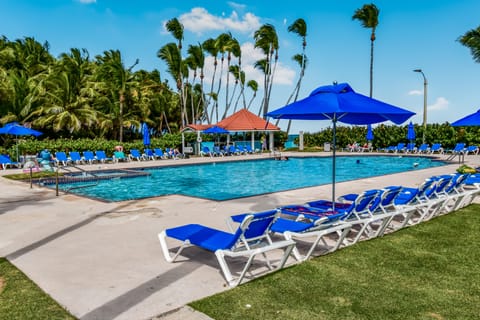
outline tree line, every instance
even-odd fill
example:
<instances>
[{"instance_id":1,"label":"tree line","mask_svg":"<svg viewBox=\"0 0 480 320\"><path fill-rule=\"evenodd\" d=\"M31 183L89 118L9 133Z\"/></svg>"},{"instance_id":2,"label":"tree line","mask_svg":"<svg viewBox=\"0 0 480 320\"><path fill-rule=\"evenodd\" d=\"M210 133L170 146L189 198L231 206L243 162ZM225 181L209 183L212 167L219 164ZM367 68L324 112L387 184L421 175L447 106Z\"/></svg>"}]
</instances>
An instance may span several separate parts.
<instances>
[{"instance_id":1,"label":"tree line","mask_svg":"<svg viewBox=\"0 0 480 320\"><path fill-rule=\"evenodd\" d=\"M279 41L276 29L272 24L265 24L253 33L254 45L264 56L254 64L263 74L263 84L250 79L242 67L242 50L239 42L230 32L222 33L215 37L184 48L184 27L176 17L166 22L166 28L175 40L162 46L156 55L166 64L168 76L175 81L172 87L159 71L134 70L139 61L126 64L119 50L107 50L92 58L86 49L73 48L55 58L49 51L49 42L40 43L31 36L11 41L4 36L0 38L0 124L16 121L42 131L45 137L92 138L98 137L122 142L126 138L137 138L141 123L147 123L157 137L167 133L177 133L183 126L193 123L215 123L241 108L249 109L262 116L268 113L271 94L279 58ZM288 31L301 38L300 52L291 58L298 64L298 79L286 104L297 100L308 61L306 54L307 24L301 17L288 26ZM380 10L371 2L354 11L351 19L360 21L362 27L370 29L370 97L373 91L373 50ZM465 33L456 40L469 48L475 61L480 63L480 27ZM206 61L212 61L213 74L209 78L209 83L205 83ZM260 102L255 103L260 86L263 94Z\"/></svg>"}]
</instances>

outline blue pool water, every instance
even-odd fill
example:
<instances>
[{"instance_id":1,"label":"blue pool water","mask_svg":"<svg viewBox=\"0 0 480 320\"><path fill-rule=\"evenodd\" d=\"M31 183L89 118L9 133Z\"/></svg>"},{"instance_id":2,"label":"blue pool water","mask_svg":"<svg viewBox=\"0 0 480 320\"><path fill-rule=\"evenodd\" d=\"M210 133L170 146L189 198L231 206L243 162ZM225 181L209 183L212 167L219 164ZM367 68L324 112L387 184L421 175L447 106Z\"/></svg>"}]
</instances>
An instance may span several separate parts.
<instances>
[{"instance_id":1,"label":"blue pool water","mask_svg":"<svg viewBox=\"0 0 480 320\"><path fill-rule=\"evenodd\" d=\"M158 168L147 168L143 170L152 173L148 176L129 178L118 178L110 180L100 180L96 186L89 182L89 187L72 189L70 192L107 201L119 201L176 194L205 198L213 200L225 200L319 185L332 183L332 162L330 157L317 157L297 158L293 157L286 161L278 161L269 159L261 160L226 162ZM428 168L445 164L428 158L416 157L368 156L357 157L337 157L336 181L338 182L387 174ZM78 184L60 184L60 189L69 190L73 186L78 187Z\"/></svg>"}]
</instances>

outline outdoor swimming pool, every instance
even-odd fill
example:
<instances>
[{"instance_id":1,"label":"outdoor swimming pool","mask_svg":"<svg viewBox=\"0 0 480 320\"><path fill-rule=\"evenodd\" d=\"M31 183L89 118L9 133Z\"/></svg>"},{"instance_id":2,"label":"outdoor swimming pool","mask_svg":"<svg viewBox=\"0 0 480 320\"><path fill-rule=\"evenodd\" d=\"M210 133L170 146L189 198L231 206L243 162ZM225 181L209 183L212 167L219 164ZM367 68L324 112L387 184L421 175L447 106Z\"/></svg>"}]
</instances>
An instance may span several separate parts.
<instances>
[{"instance_id":1,"label":"outdoor swimming pool","mask_svg":"<svg viewBox=\"0 0 480 320\"><path fill-rule=\"evenodd\" d=\"M276 161L271 159L227 162L142 169L151 175L131 178L119 178L99 181L95 186L91 184L87 187L73 189L69 192L106 201L120 201L176 194L220 201L263 194L331 183L332 175L332 162L330 157L292 157L287 161ZM336 181L339 182L387 174L439 166L444 165L443 162L421 157L363 156L359 157L351 156L337 157ZM78 184L60 184L60 190L70 190L74 186L78 188Z\"/></svg>"}]
</instances>

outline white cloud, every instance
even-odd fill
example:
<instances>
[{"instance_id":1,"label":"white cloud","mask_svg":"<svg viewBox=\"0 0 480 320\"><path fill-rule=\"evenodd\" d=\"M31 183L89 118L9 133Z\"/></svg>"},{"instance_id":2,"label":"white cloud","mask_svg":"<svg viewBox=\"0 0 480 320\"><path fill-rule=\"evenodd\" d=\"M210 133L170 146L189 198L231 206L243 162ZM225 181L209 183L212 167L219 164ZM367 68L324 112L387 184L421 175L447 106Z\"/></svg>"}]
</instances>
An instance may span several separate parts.
<instances>
[{"instance_id":1,"label":"white cloud","mask_svg":"<svg viewBox=\"0 0 480 320\"><path fill-rule=\"evenodd\" d=\"M429 111L435 111L444 110L448 109L449 103L449 102L446 98L442 97L438 97L435 102L434 104L426 106Z\"/></svg>"},{"instance_id":2,"label":"white cloud","mask_svg":"<svg viewBox=\"0 0 480 320\"><path fill-rule=\"evenodd\" d=\"M86 4L96 3L96 0L76 0L81 3Z\"/></svg>"},{"instance_id":3,"label":"white cloud","mask_svg":"<svg viewBox=\"0 0 480 320\"><path fill-rule=\"evenodd\" d=\"M192 8L190 12L183 14L179 17L179 20L183 25L185 29L194 33L199 34L208 31L235 31L243 33L250 33L257 29L261 26L259 17L258 17L251 13L246 13L240 18L235 10L228 17L222 16L217 16L210 14L205 8L195 7L197 8Z\"/></svg>"},{"instance_id":4,"label":"white cloud","mask_svg":"<svg viewBox=\"0 0 480 320\"><path fill-rule=\"evenodd\" d=\"M246 6L247 5L237 3L232 1L230 1L226 3L231 7L236 10L243 11L241 10L245 10Z\"/></svg>"},{"instance_id":5,"label":"white cloud","mask_svg":"<svg viewBox=\"0 0 480 320\"><path fill-rule=\"evenodd\" d=\"M423 91L419 90L412 90L408 92L408 95L423 95Z\"/></svg>"}]
</instances>

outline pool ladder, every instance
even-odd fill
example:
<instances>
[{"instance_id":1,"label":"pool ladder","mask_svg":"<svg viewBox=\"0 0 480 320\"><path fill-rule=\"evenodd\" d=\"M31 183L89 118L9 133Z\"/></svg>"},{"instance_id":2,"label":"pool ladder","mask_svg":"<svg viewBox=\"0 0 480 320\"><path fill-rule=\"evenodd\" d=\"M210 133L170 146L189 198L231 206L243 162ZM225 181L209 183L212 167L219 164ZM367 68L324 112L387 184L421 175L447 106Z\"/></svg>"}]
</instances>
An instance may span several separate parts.
<instances>
[{"instance_id":1,"label":"pool ladder","mask_svg":"<svg viewBox=\"0 0 480 320\"><path fill-rule=\"evenodd\" d=\"M460 163L464 163L464 159L465 153L463 152L457 152L459 153L454 153L448 156L449 157L445 160L448 161L453 161L454 158L458 156L458 162Z\"/></svg>"},{"instance_id":2,"label":"pool ladder","mask_svg":"<svg viewBox=\"0 0 480 320\"><path fill-rule=\"evenodd\" d=\"M58 174L60 169L67 172L71 173L78 172L76 171L71 170L71 168L74 168L81 172L82 174L86 175L87 173L91 176L98 178L98 176L94 174L95 173L83 169L77 166L70 164L71 165L63 166L57 166L55 172L55 184L56 196L60 195L59 194L59 176ZM95 179L91 184L72 186L63 191L67 193L72 190L77 189L91 187L95 186L99 184L99 179ZM38 180L38 184L41 185L43 180L42 178Z\"/></svg>"}]
</instances>

